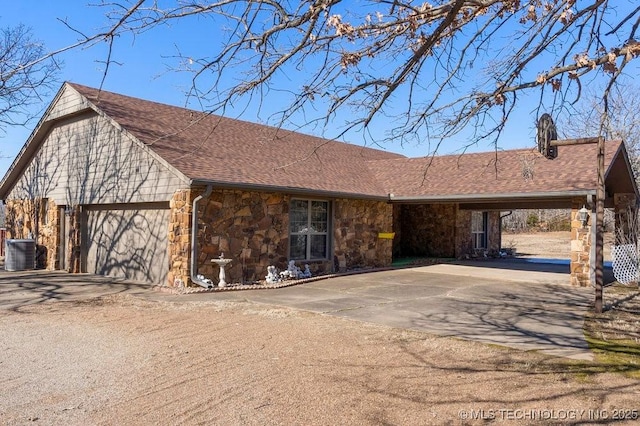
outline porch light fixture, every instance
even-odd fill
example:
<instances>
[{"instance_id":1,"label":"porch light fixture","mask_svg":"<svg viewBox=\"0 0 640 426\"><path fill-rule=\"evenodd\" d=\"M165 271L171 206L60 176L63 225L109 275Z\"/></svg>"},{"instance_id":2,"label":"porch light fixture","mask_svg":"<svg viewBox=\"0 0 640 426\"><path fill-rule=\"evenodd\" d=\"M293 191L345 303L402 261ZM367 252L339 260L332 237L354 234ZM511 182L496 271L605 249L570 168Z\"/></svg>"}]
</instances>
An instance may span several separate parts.
<instances>
[{"instance_id":1,"label":"porch light fixture","mask_svg":"<svg viewBox=\"0 0 640 426\"><path fill-rule=\"evenodd\" d=\"M578 219L582 224L583 227L587 225L588 220L590 211L583 205L583 206L577 213Z\"/></svg>"}]
</instances>

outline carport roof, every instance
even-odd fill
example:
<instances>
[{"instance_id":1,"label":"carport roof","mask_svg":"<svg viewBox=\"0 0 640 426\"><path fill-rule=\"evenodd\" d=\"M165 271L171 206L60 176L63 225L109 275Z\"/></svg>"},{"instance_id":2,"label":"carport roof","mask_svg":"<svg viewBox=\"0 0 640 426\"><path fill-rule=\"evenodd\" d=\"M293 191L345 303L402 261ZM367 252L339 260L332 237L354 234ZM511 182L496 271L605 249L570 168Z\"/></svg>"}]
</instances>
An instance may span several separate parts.
<instances>
[{"instance_id":1,"label":"carport roof","mask_svg":"<svg viewBox=\"0 0 640 426\"><path fill-rule=\"evenodd\" d=\"M595 193L597 185L597 144L560 146L557 158L550 161L533 149L524 149L455 155L370 161L368 166L394 201L482 201L508 199L568 198ZM622 141L607 141L605 145L606 186L610 195L621 192L638 194L629 164L627 152Z\"/></svg>"}]
</instances>

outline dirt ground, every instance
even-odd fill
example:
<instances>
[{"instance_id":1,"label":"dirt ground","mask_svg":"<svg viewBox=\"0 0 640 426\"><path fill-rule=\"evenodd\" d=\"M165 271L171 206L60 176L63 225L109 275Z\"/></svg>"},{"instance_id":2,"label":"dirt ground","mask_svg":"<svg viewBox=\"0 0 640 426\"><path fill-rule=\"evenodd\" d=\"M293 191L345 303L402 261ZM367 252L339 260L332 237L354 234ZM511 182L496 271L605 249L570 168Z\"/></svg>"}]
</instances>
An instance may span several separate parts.
<instances>
[{"instance_id":1,"label":"dirt ground","mask_svg":"<svg viewBox=\"0 0 640 426\"><path fill-rule=\"evenodd\" d=\"M211 303L177 304L144 301L133 296L114 296L86 302L57 302L0 313L0 381L3 390L0 402L0 424L260 424L420 424L469 423L467 416L498 421L524 423L532 416L565 421L574 419L583 421L610 416L636 417L640 399L640 381L617 374L596 372L593 365L474 343L260 305Z\"/></svg>"},{"instance_id":2,"label":"dirt ground","mask_svg":"<svg viewBox=\"0 0 640 426\"><path fill-rule=\"evenodd\" d=\"M342 319L318 314L249 303L148 301L128 294L80 301L42 303L0 312L0 424L96 425L201 424L245 425L395 424L399 425L504 423L509 424L580 424L614 421L618 424L636 424L640 414L640 358L626 362L622 368L612 368L597 361L576 361ZM597 333L607 334L607 326L615 327L617 338L636 338L640 303L637 296L616 307L627 315L624 324L617 322L615 309L604 317Z\"/></svg>"},{"instance_id":3,"label":"dirt ground","mask_svg":"<svg viewBox=\"0 0 640 426\"><path fill-rule=\"evenodd\" d=\"M502 238L502 248L515 248L519 257L549 258L569 259L571 254L570 235L570 231L560 231L556 232L513 233L503 233ZM611 261L611 247L614 237L612 233L605 233L604 238L604 257L605 261Z\"/></svg>"}]
</instances>

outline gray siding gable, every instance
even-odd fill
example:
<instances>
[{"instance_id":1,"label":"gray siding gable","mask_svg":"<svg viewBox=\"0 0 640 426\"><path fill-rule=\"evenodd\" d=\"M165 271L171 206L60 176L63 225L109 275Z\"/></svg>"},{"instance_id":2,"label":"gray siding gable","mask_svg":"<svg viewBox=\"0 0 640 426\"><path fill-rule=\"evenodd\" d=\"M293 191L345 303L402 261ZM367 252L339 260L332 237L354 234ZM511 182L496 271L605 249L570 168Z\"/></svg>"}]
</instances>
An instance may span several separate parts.
<instances>
[{"instance_id":1,"label":"gray siding gable","mask_svg":"<svg viewBox=\"0 0 640 426\"><path fill-rule=\"evenodd\" d=\"M108 117L70 86L65 84L21 152L21 158L17 158L2 184L2 191L6 193L5 199L49 198L59 205L115 204L166 201L170 200L175 191L189 186L189 179L167 163L154 152Z\"/></svg>"}]
</instances>

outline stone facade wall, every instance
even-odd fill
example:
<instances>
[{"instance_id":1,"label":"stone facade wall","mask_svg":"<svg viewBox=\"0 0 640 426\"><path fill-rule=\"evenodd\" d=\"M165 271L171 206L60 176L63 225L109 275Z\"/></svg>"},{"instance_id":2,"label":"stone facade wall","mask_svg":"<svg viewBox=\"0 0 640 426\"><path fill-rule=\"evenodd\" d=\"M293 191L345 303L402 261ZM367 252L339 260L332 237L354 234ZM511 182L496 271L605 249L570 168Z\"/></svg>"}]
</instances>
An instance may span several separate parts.
<instances>
[{"instance_id":1,"label":"stone facade wall","mask_svg":"<svg viewBox=\"0 0 640 426\"><path fill-rule=\"evenodd\" d=\"M392 204L393 210L393 230L395 234L393 241L392 250L392 255L394 259L397 258L402 257L402 245L403 235L401 215L402 215L403 205L399 204Z\"/></svg>"},{"instance_id":2,"label":"stone facade wall","mask_svg":"<svg viewBox=\"0 0 640 426\"><path fill-rule=\"evenodd\" d=\"M455 256L459 258L466 256L475 256L479 253L474 253L473 244L471 220L472 210L463 210L459 209L457 213L456 220L456 249ZM496 256L500 250L501 240L500 215L500 211L487 211L487 251L489 256Z\"/></svg>"},{"instance_id":3,"label":"stone facade wall","mask_svg":"<svg viewBox=\"0 0 640 426\"><path fill-rule=\"evenodd\" d=\"M399 212L399 219L395 221L396 225L396 230L399 225L400 232L398 256L404 256L454 257L456 249L456 226L457 204L407 204L399 205L395 212Z\"/></svg>"},{"instance_id":4,"label":"stone facade wall","mask_svg":"<svg viewBox=\"0 0 640 426\"><path fill-rule=\"evenodd\" d=\"M501 226L500 211L488 211L488 249L491 256L498 255L501 247Z\"/></svg>"},{"instance_id":5,"label":"stone facade wall","mask_svg":"<svg viewBox=\"0 0 640 426\"><path fill-rule=\"evenodd\" d=\"M392 232L393 228L393 206L385 202L345 199L339 199L334 202L334 270L343 271L348 269L389 266L392 261L393 239L379 239L377 234Z\"/></svg>"},{"instance_id":6,"label":"stone facade wall","mask_svg":"<svg viewBox=\"0 0 640 426\"><path fill-rule=\"evenodd\" d=\"M471 230L471 220L472 212L469 210L464 210L458 209L456 213L455 234L455 257L463 257L469 255L473 255L473 242Z\"/></svg>"},{"instance_id":7,"label":"stone facade wall","mask_svg":"<svg viewBox=\"0 0 640 426\"><path fill-rule=\"evenodd\" d=\"M234 261L225 269L228 282L251 282L265 278L269 264L283 271L287 268L289 252L289 206L292 198L289 194L233 190L214 190L208 197L201 200L198 205L198 273L217 282L218 267L210 261L222 255ZM298 267L307 262L314 275L353 268L385 266L390 265L392 257L392 239L378 239L378 232L392 232L392 206L387 203L345 199L331 200L333 232L331 259L318 261L298 262ZM171 215L168 233L169 269L167 285L177 287L190 285L191 225L191 209L193 199L203 192L204 188L182 190L175 193L170 203Z\"/></svg>"},{"instance_id":8,"label":"stone facade wall","mask_svg":"<svg viewBox=\"0 0 640 426\"><path fill-rule=\"evenodd\" d=\"M280 270L286 269L288 258L289 241L288 230L289 223L288 216L290 196L277 193L254 192L234 190L216 190L205 200L201 200L199 219L199 253L198 264L200 273L217 281L218 267L211 262L211 258L218 258L223 252L225 257L234 260L226 269L228 282L250 282L265 278L268 265L274 265Z\"/></svg>"},{"instance_id":9,"label":"stone facade wall","mask_svg":"<svg viewBox=\"0 0 640 426\"><path fill-rule=\"evenodd\" d=\"M6 205L6 218L7 238L16 239L22 239L31 237L36 239L36 267L51 270L56 269L60 244L60 215L58 207L53 201L45 199L7 200Z\"/></svg>"},{"instance_id":10,"label":"stone facade wall","mask_svg":"<svg viewBox=\"0 0 640 426\"><path fill-rule=\"evenodd\" d=\"M458 204L406 204L404 205L394 205L394 228L396 235L393 247L393 253L395 257L410 256L459 257L475 255L471 230L471 210L461 210ZM498 253L501 244L500 211L488 211L487 225L488 251L491 256Z\"/></svg>"},{"instance_id":11,"label":"stone facade wall","mask_svg":"<svg viewBox=\"0 0 640 426\"><path fill-rule=\"evenodd\" d=\"M580 199L572 201L571 220L571 248L570 271L570 281L572 285L586 287L591 284L591 255L592 233L592 218L590 218L585 227L578 217L578 211L582 208L584 201Z\"/></svg>"},{"instance_id":12,"label":"stone facade wall","mask_svg":"<svg viewBox=\"0 0 640 426\"><path fill-rule=\"evenodd\" d=\"M281 270L286 269L288 250L288 209L290 197L280 194L231 190L214 190L209 196L200 200L198 204L198 273L217 283L218 269L210 260L223 254L234 261L225 269L228 282L249 282L264 278L268 265L274 265ZM204 188L177 190L170 202L170 220L168 232L169 268L167 285L177 287L192 285L190 278L191 254L191 221L193 200L204 192Z\"/></svg>"}]
</instances>

